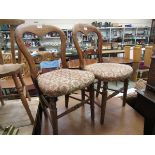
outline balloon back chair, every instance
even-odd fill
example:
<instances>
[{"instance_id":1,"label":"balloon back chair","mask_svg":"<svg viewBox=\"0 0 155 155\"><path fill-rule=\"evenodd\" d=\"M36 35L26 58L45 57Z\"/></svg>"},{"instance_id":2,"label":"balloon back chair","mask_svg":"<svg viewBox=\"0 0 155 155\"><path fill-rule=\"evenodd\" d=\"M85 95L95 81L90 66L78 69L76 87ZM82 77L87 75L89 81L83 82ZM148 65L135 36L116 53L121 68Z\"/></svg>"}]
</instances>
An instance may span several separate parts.
<instances>
[{"instance_id":1,"label":"balloon back chair","mask_svg":"<svg viewBox=\"0 0 155 155\"><path fill-rule=\"evenodd\" d=\"M107 100L118 94L119 92L123 91L124 95L123 96L123 106L124 106L126 102L125 98L126 99L128 84L128 79L131 73L132 73L132 69L130 66L121 64L111 63L104 63L102 59L102 42L103 42L101 33L96 27L86 24L76 24L73 28L73 41L77 50L78 54L79 54L80 68L85 70L90 71L94 74L98 82L97 84L96 97L97 95L97 98L100 93L102 95L101 104L96 104L101 108L101 112L100 123L102 124L104 123L104 119L106 104ZM96 33L98 38L96 44L97 42L97 47L96 52L98 60L99 63L89 64L91 65L86 65L84 59L80 45L78 41L78 34L79 32L84 34L86 37L90 32ZM123 80L124 82L124 87L117 90L112 94L108 96L108 82L116 81L120 81L118 80ZM101 92L101 82L103 82L103 88Z\"/></svg>"},{"instance_id":2,"label":"balloon back chair","mask_svg":"<svg viewBox=\"0 0 155 155\"><path fill-rule=\"evenodd\" d=\"M93 86L94 80L95 79L94 74L88 71L77 70L73 70L66 68L68 67L66 61L66 37L63 31L60 29L54 26L48 25L22 25L16 28L16 39L18 46L28 62L33 82L35 86L38 91L39 97L39 102L35 123L32 134L41 134L42 128L42 124L47 123L42 121L42 116L46 117L45 121L46 120L51 123L51 124L53 128L53 134L58 134L58 119L71 112L77 109L87 103L90 105L91 113L91 119L94 120L94 90ZM24 44L23 35L26 33L31 33L37 35L38 37L42 37L47 34L54 33L52 32L56 33L55 32L59 34L61 42L60 48L61 66L63 66L59 69L42 74L41 75L38 71L36 67L33 59L27 48ZM70 108L68 108L62 113L58 115L57 108L57 100L59 96L65 95L67 96L74 92L83 89L88 86L89 92L88 98L85 101L80 99L79 98L80 102Z\"/></svg>"}]
</instances>

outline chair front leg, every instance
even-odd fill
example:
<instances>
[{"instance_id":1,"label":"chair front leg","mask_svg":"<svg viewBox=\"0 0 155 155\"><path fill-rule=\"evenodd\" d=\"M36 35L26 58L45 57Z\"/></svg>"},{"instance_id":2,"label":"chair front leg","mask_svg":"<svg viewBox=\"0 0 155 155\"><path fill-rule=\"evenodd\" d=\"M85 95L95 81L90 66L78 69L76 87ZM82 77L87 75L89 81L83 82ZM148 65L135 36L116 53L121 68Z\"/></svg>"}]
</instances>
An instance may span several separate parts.
<instances>
[{"instance_id":1,"label":"chair front leg","mask_svg":"<svg viewBox=\"0 0 155 155\"><path fill-rule=\"evenodd\" d=\"M69 95L65 95L65 107L68 108L69 99Z\"/></svg>"},{"instance_id":2,"label":"chair front leg","mask_svg":"<svg viewBox=\"0 0 155 155\"><path fill-rule=\"evenodd\" d=\"M56 135L58 134L58 123L57 112L56 101L57 103L57 98L51 98L53 97L49 98L49 104L50 108L49 106L50 110L51 118L52 120L53 134Z\"/></svg>"},{"instance_id":3,"label":"chair front leg","mask_svg":"<svg viewBox=\"0 0 155 155\"><path fill-rule=\"evenodd\" d=\"M89 94L90 102L91 116L91 120L94 121L94 83L92 83L89 87Z\"/></svg>"},{"instance_id":4,"label":"chair front leg","mask_svg":"<svg viewBox=\"0 0 155 155\"><path fill-rule=\"evenodd\" d=\"M102 97L101 108L101 114L100 123L103 124L104 124L105 110L106 108L107 96L108 82L104 82L103 85Z\"/></svg>"},{"instance_id":5,"label":"chair front leg","mask_svg":"<svg viewBox=\"0 0 155 155\"><path fill-rule=\"evenodd\" d=\"M41 133L42 119L42 111L43 113L42 107L40 101L38 107L35 120L33 129L32 134L33 135L40 135Z\"/></svg>"},{"instance_id":6,"label":"chair front leg","mask_svg":"<svg viewBox=\"0 0 155 155\"><path fill-rule=\"evenodd\" d=\"M81 96L83 102L85 99L85 90L83 88L81 91Z\"/></svg>"}]
</instances>

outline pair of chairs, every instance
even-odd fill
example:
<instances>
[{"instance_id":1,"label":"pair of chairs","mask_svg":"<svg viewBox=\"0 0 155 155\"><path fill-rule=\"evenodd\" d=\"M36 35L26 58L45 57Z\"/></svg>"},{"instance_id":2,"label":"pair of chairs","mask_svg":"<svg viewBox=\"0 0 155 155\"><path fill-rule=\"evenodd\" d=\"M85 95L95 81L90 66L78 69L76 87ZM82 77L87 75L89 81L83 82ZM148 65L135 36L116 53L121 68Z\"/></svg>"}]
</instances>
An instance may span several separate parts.
<instances>
[{"instance_id":1,"label":"pair of chairs","mask_svg":"<svg viewBox=\"0 0 155 155\"><path fill-rule=\"evenodd\" d=\"M46 118L49 118L53 128L53 134L58 134L58 119L82 106L87 102L90 106L91 112L91 116L92 122L94 119L94 83L95 77L98 81L97 94L102 93L101 110L101 117L100 121L102 125L104 121L105 109L107 100L114 96L123 90L124 94L123 101L123 105L125 105L125 99L127 94L128 80L129 77L132 72L132 68L130 66L110 63L102 63L102 36L100 32L96 27L85 24L76 24L73 29L73 40L79 56L79 69L74 70L68 69L68 65L66 61L66 57L65 53L66 49L66 38L64 32L58 28L54 26L43 25L38 27L37 25L33 25L29 26L23 25L17 27L16 32L16 41L20 50L23 54L28 62L30 67L31 76L35 86L39 92L39 104L38 108L34 127L33 134L41 134L42 112ZM60 53L62 64L62 68L57 70L52 71L47 73L41 74L37 71L34 61L28 50L24 44L23 37L24 33L31 33L35 34L40 37L51 32L57 32L60 36L61 44L60 49ZM96 33L98 38L97 45L97 53L98 63L87 65L86 64L83 56L83 52L80 47L77 36L77 32L82 32L85 36L92 32ZM125 81L124 87L118 90L109 96L107 95L108 83L110 81L116 81L121 80ZM58 115L57 112L57 108L56 104L58 97L64 95L65 95L65 105L67 109L66 111ZM81 102L70 108L68 108L69 97L81 101ZM78 99L71 95L74 91L81 90L81 99ZM103 89L104 90L100 91L101 82L103 82ZM85 92L89 90L89 95Z\"/></svg>"}]
</instances>

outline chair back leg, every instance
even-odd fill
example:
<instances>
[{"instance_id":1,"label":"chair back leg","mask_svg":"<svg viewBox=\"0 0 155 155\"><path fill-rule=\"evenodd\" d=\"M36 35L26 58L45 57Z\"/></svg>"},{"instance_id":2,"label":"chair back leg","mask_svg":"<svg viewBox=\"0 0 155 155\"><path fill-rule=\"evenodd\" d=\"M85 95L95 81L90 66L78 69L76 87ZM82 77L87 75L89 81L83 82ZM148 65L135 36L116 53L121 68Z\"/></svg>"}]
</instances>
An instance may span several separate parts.
<instances>
[{"instance_id":1,"label":"chair back leg","mask_svg":"<svg viewBox=\"0 0 155 155\"><path fill-rule=\"evenodd\" d=\"M88 89L89 89L89 96L90 102L91 116L91 120L94 121L94 84L91 84Z\"/></svg>"},{"instance_id":2,"label":"chair back leg","mask_svg":"<svg viewBox=\"0 0 155 155\"><path fill-rule=\"evenodd\" d=\"M123 98L123 106L125 106L126 102L127 95L128 85L129 80L127 79L125 79L124 84Z\"/></svg>"},{"instance_id":3,"label":"chair back leg","mask_svg":"<svg viewBox=\"0 0 155 155\"><path fill-rule=\"evenodd\" d=\"M32 124L34 123L34 120L28 105L28 103L25 96L24 95L23 90L21 86L18 78L16 74L15 73L12 77L14 81L16 88L21 99L23 105L29 117Z\"/></svg>"}]
</instances>

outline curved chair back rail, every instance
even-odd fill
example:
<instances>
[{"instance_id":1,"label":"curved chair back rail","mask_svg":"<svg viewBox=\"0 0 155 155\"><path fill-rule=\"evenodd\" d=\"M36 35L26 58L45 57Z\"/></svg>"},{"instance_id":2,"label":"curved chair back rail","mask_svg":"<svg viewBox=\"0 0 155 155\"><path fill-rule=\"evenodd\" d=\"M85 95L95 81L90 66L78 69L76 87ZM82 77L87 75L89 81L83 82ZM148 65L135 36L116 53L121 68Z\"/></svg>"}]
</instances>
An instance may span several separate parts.
<instances>
[{"instance_id":1,"label":"curved chair back rail","mask_svg":"<svg viewBox=\"0 0 155 155\"><path fill-rule=\"evenodd\" d=\"M54 26L46 25L36 26L38 25L27 25L23 24L25 25L21 25L16 28L15 33L16 37L16 41L20 50L23 54L28 62L28 63L30 67L31 76L34 78L36 78L38 76L38 72L33 59L31 55L26 47L22 38L24 33L31 33L35 34L39 37L41 37L51 32L55 32L59 33L61 42L61 46L60 50L61 54L62 66L63 68L67 68L66 57L66 37L63 31L60 29Z\"/></svg>"},{"instance_id":2,"label":"curved chair back rail","mask_svg":"<svg viewBox=\"0 0 155 155\"><path fill-rule=\"evenodd\" d=\"M102 37L101 33L96 27L86 24L78 24L74 26L73 31L73 40L79 56L80 66L81 69L85 68L84 67L84 61L82 51L80 47L78 42L77 33L80 32L84 34L86 36L91 32L93 32L97 34L98 38L98 44L97 49L98 61L101 62L102 62Z\"/></svg>"}]
</instances>

